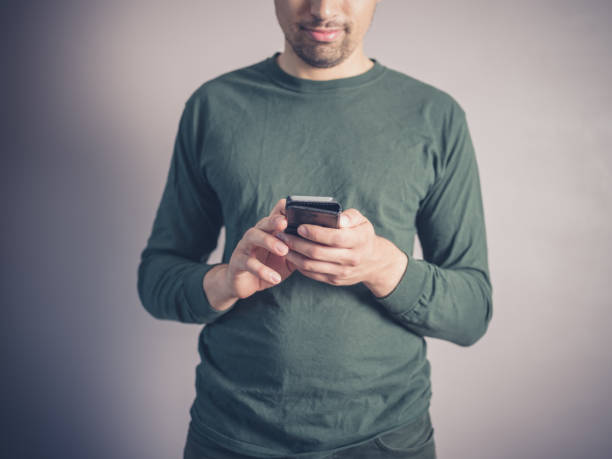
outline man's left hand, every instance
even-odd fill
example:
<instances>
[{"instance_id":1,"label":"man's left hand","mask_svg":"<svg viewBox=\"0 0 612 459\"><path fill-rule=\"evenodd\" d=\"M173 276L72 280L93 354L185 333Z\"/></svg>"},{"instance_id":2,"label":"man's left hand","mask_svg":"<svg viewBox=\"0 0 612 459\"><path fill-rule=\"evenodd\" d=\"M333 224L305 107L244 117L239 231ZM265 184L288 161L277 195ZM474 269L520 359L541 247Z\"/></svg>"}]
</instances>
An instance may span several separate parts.
<instances>
[{"instance_id":1,"label":"man's left hand","mask_svg":"<svg viewBox=\"0 0 612 459\"><path fill-rule=\"evenodd\" d=\"M341 214L340 225L338 229L309 224L303 224L298 227L298 232L302 237L285 233L276 234L291 248L285 258L291 263L306 277L338 286L351 285L362 282L378 297L385 296L392 291L402 277L408 261L406 254L387 239L377 236L371 222L356 209L347 209ZM307 232L302 234L302 229Z\"/></svg>"}]
</instances>

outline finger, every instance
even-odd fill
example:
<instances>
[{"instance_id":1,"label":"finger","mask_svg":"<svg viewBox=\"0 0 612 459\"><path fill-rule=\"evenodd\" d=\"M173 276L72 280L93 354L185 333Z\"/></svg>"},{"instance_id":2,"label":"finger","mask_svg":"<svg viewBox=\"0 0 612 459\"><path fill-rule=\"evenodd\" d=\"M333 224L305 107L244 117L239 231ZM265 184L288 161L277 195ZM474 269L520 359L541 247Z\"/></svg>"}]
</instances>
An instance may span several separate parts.
<instances>
[{"instance_id":1,"label":"finger","mask_svg":"<svg viewBox=\"0 0 612 459\"><path fill-rule=\"evenodd\" d=\"M366 217L360 212L354 208L350 208L342 212L340 216L340 228L352 227L357 226L367 221Z\"/></svg>"},{"instance_id":2,"label":"finger","mask_svg":"<svg viewBox=\"0 0 612 459\"><path fill-rule=\"evenodd\" d=\"M279 231L284 231L287 224L287 220L284 214L284 208L286 200L285 197L277 202L269 215L261 219L255 226L256 227L265 231L271 233Z\"/></svg>"},{"instance_id":3,"label":"finger","mask_svg":"<svg viewBox=\"0 0 612 459\"><path fill-rule=\"evenodd\" d=\"M305 276L317 281L322 282L328 283L333 285L330 281L330 277L327 275L309 271L299 268L297 268L300 273Z\"/></svg>"},{"instance_id":4,"label":"finger","mask_svg":"<svg viewBox=\"0 0 612 459\"><path fill-rule=\"evenodd\" d=\"M244 270L249 272L263 280L272 284L280 282L281 277L279 273L270 268L255 257L242 253L239 259L239 266Z\"/></svg>"},{"instance_id":5,"label":"finger","mask_svg":"<svg viewBox=\"0 0 612 459\"><path fill-rule=\"evenodd\" d=\"M271 234L257 227L251 227L245 234L243 238L244 243L243 250L247 255L250 255L251 250L256 247L260 247L274 254L281 256L286 255L289 249L287 245Z\"/></svg>"},{"instance_id":6,"label":"finger","mask_svg":"<svg viewBox=\"0 0 612 459\"><path fill-rule=\"evenodd\" d=\"M287 226L287 218L279 213L275 215L270 215L261 219L260 221L256 223L255 228L270 233L275 233L280 231L284 231Z\"/></svg>"},{"instance_id":7,"label":"finger","mask_svg":"<svg viewBox=\"0 0 612 459\"><path fill-rule=\"evenodd\" d=\"M306 239L287 233L282 232L274 235L284 241L291 250L299 253L311 259L316 260L336 263L337 264L351 264L351 253L350 249L339 247L331 247L323 244L315 243Z\"/></svg>"},{"instance_id":8,"label":"finger","mask_svg":"<svg viewBox=\"0 0 612 459\"><path fill-rule=\"evenodd\" d=\"M301 270L333 275L342 275L345 267L335 261L323 261L319 259L313 259L295 251L293 249L287 254L286 259L295 265Z\"/></svg>"},{"instance_id":9,"label":"finger","mask_svg":"<svg viewBox=\"0 0 612 459\"><path fill-rule=\"evenodd\" d=\"M345 248L352 248L359 245L363 242L365 235L360 231L353 231L358 227L369 223L369 220L363 216L360 212L355 209L348 209L340 215L341 222L340 228L330 228L318 225L308 224L299 225L298 232L303 238L308 240L329 246ZM345 218L350 221L345 224L344 219ZM306 233L300 232L305 229Z\"/></svg>"},{"instance_id":10,"label":"finger","mask_svg":"<svg viewBox=\"0 0 612 459\"><path fill-rule=\"evenodd\" d=\"M270 215L276 215L278 214L285 215L285 212L286 198L281 198L275 205L270 213Z\"/></svg>"}]
</instances>

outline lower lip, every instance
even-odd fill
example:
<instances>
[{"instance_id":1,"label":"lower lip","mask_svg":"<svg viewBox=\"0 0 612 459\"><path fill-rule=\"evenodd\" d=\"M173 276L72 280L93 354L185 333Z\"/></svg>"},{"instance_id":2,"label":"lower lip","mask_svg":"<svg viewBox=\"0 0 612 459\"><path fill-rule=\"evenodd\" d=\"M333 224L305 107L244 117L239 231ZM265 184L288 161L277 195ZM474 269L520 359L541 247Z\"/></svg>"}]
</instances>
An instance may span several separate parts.
<instances>
[{"instance_id":1,"label":"lower lip","mask_svg":"<svg viewBox=\"0 0 612 459\"><path fill-rule=\"evenodd\" d=\"M340 29L335 30L326 32L314 31L315 30L305 29L314 40L324 42L329 42L333 41L340 35L341 31Z\"/></svg>"}]
</instances>

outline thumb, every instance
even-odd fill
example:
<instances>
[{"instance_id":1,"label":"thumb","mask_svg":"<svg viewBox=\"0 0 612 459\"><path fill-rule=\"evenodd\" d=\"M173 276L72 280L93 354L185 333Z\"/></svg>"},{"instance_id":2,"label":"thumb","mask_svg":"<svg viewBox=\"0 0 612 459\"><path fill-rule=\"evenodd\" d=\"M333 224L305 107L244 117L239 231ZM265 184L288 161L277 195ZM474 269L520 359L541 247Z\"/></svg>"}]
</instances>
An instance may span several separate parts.
<instances>
[{"instance_id":1,"label":"thumb","mask_svg":"<svg viewBox=\"0 0 612 459\"><path fill-rule=\"evenodd\" d=\"M366 218L357 210L352 208L348 209L341 213L340 220L340 228L344 228L361 224Z\"/></svg>"}]
</instances>

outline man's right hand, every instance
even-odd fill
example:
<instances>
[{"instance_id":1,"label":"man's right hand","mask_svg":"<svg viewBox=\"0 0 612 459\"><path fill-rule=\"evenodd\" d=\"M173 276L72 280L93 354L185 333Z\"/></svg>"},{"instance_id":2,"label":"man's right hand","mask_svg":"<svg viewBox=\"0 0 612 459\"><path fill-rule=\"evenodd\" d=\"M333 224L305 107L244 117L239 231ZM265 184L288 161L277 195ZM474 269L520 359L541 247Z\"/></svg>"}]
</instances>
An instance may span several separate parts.
<instances>
[{"instance_id":1,"label":"man's right hand","mask_svg":"<svg viewBox=\"0 0 612 459\"><path fill-rule=\"evenodd\" d=\"M240 299L249 297L254 293L278 284L290 276L296 267L285 259L289 248L273 234L283 231L287 225L287 219L285 213L286 197L279 200L268 216L261 219L255 226L248 229L233 251L228 267L225 271L228 290L232 297ZM276 273L279 277L277 282L272 278Z\"/></svg>"}]
</instances>

